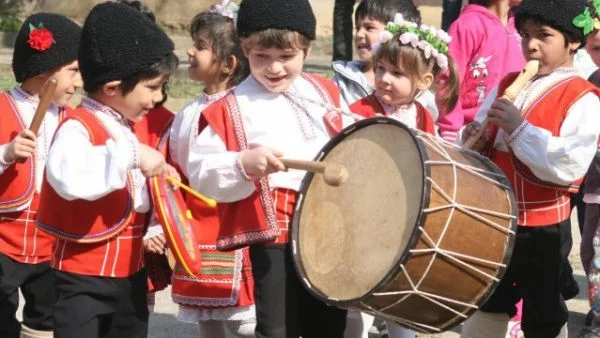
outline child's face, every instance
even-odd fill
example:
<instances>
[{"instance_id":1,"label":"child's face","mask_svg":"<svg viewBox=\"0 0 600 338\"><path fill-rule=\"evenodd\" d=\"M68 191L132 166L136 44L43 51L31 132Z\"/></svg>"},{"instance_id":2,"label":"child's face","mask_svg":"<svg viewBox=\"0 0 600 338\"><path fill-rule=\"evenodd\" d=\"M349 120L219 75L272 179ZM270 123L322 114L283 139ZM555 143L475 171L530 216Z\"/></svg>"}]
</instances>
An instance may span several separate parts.
<instances>
[{"instance_id":1,"label":"child's face","mask_svg":"<svg viewBox=\"0 0 600 338\"><path fill-rule=\"evenodd\" d=\"M142 120L143 116L147 114L156 104L161 102L163 98L163 87L169 77L165 75L160 75L160 76L138 82L134 89L125 95L119 90L114 100L111 105L111 107L122 114L127 119L134 122L138 122Z\"/></svg>"},{"instance_id":2,"label":"child's face","mask_svg":"<svg viewBox=\"0 0 600 338\"><path fill-rule=\"evenodd\" d=\"M404 73L400 68L392 64L386 60L380 60L377 64L375 70L375 80L376 92L385 104L392 105L401 105L413 102L415 93L411 80Z\"/></svg>"},{"instance_id":3,"label":"child's face","mask_svg":"<svg viewBox=\"0 0 600 338\"><path fill-rule=\"evenodd\" d=\"M77 59L59 68L50 76L56 79L57 85L52 102L59 107L66 107L78 88L82 88L83 83L79 69Z\"/></svg>"},{"instance_id":4,"label":"child's face","mask_svg":"<svg viewBox=\"0 0 600 338\"><path fill-rule=\"evenodd\" d=\"M217 74L218 68L217 63L214 62L215 58L211 43L206 37L201 34L197 34L194 40L194 44L187 50L189 64L188 73L188 77L193 80L205 82L218 78Z\"/></svg>"},{"instance_id":5,"label":"child's face","mask_svg":"<svg viewBox=\"0 0 600 338\"><path fill-rule=\"evenodd\" d=\"M371 50L372 46L379 40L380 33L386 28L386 24L380 21L366 17L361 19L356 23L355 46L358 57L361 61L368 62L372 62L374 56Z\"/></svg>"},{"instance_id":6,"label":"child's face","mask_svg":"<svg viewBox=\"0 0 600 338\"><path fill-rule=\"evenodd\" d=\"M540 24L532 20L527 20L521 29L522 43L522 48L524 55L527 60L539 60L540 64L538 72L538 75L545 75L550 73L560 67L571 67L573 63L573 54L580 43L574 42L566 44L565 38L561 32L548 26Z\"/></svg>"},{"instance_id":7,"label":"child's face","mask_svg":"<svg viewBox=\"0 0 600 338\"><path fill-rule=\"evenodd\" d=\"M594 31L587 37L586 50L592 59L595 65L600 66L600 31Z\"/></svg>"},{"instance_id":8,"label":"child's face","mask_svg":"<svg viewBox=\"0 0 600 338\"><path fill-rule=\"evenodd\" d=\"M302 71L306 54L303 50L295 48L289 48L285 49L275 48L250 47L244 51L249 63L250 71L254 78L268 90L277 93L285 91Z\"/></svg>"}]
</instances>

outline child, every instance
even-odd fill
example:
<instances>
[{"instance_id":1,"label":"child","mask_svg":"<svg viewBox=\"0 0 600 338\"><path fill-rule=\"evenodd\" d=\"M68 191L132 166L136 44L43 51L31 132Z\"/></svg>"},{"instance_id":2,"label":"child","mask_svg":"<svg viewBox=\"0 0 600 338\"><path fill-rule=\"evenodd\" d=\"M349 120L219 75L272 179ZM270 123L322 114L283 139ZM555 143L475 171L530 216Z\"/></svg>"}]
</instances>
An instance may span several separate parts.
<instances>
[{"instance_id":1,"label":"child","mask_svg":"<svg viewBox=\"0 0 600 338\"><path fill-rule=\"evenodd\" d=\"M586 319L586 325L580 333L579 337L584 338L600 336L600 285L599 281L600 271L600 228L600 179L600 152L597 151L590 167L587 172L583 188L583 200L585 203L585 218L581 241L580 253L582 264L588 279L588 296L591 309ZM600 65L600 31L595 29L587 38L585 47L590 57L596 65ZM597 70L591 74L588 80L597 86L600 86L600 70ZM595 7L596 2L590 5L591 16L596 20L600 19L600 8Z\"/></svg>"},{"instance_id":2,"label":"child","mask_svg":"<svg viewBox=\"0 0 600 338\"><path fill-rule=\"evenodd\" d=\"M459 90L456 69L452 60L447 57L448 44L450 37L444 32L431 27L421 26L416 33L408 31L417 28L417 24L404 19L400 13L395 16L394 22L389 22L380 37L379 42L383 45L374 49L378 49L374 57L375 69L375 92L350 105L350 110L367 118L378 116L385 116L396 119L410 127L419 129L431 134L435 134L434 122L429 112L414 98L418 93L429 89L435 81L436 77L442 73L451 74L441 90L446 94L442 101L442 106L449 107L456 103L456 98ZM425 49L430 51L426 54Z\"/></svg>"},{"instance_id":3,"label":"child","mask_svg":"<svg viewBox=\"0 0 600 338\"><path fill-rule=\"evenodd\" d=\"M583 0L554 1L536 0L525 0L516 8L515 23L523 39L522 44L525 57L529 60L539 60L540 65L536 76L522 88L513 103L503 99L496 100L487 116L493 125L488 142L490 157L504 172L511 182L519 211L518 226L514 248L506 274L486 304L464 323L462 337L504 337L508 318L515 314L515 302L523 298L522 329L526 337L567 337L566 325L568 313L561 291L559 279L562 263L560 248L560 224L569 221L569 188L575 188L585 174L596 151L600 126L598 88L578 76L573 66L573 55L585 42L585 35L592 30L593 23L580 25L587 3ZM480 128L478 122L473 122L464 129L464 140ZM505 78L500 86L499 96L516 77L516 73ZM476 145L476 150L482 150L486 139Z\"/></svg>"},{"instance_id":4,"label":"child","mask_svg":"<svg viewBox=\"0 0 600 338\"><path fill-rule=\"evenodd\" d=\"M248 246L255 285L254 292L257 320L256 337L321 337L342 338L344 330L346 311L328 306L311 296L302 286L294 269L288 245L288 233L295 197L305 172L286 169L278 158L282 156L310 160L330 138L353 120L340 115L334 107L339 107L339 92L332 83L320 77L302 74L302 67L315 34L315 18L308 0L243 0L240 5L237 23L238 34L242 40L242 48L249 61L251 75L223 98L209 106L200 116L199 135L190 150L187 170L192 188L219 201L220 227L217 242L217 249L229 250Z\"/></svg>"},{"instance_id":5,"label":"child","mask_svg":"<svg viewBox=\"0 0 600 338\"><path fill-rule=\"evenodd\" d=\"M2 115L0 126L0 215L0 324L0 337L12 338L23 337L52 337L52 305L55 299L53 282L49 264L53 237L37 230L33 223L39 205L39 195L48 149L56 128L62 118L69 112L68 103L76 90L82 86L77 60L77 50L81 28L63 15L48 13L37 13L25 20L17 36L14 47L12 66L16 81L21 84L0 95L0 111ZM56 79L57 87L37 135L28 129L31 123L46 82L50 78ZM19 300L19 288L25 299L22 326L15 317Z\"/></svg>"},{"instance_id":6,"label":"child","mask_svg":"<svg viewBox=\"0 0 600 338\"><path fill-rule=\"evenodd\" d=\"M62 123L57 132L49 153L37 226L58 238L54 246L52 263L57 299L54 309L55 337L147 337L148 311L146 304L147 282L143 259L142 238L151 209L145 178L161 174L165 167L164 157L152 147L142 144L130 128L132 123L143 121L144 115L163 99L162 88L177 64L172 42L164 32L144 14L124 4L108 2L94 6L83 25L78 58L87 96L77 110Z\"/></svg>"},{"instance_id":7,"label":"child","mask_svg":"<svg viewBox=\"0 0 600 338\"><path fill-rule=\"evenodd\" d=\"M519 36L514 26L514 19L510 9L518 4L521 0L471 0L463 10L459 17L450 27L448 32L452 39L449 45L449 54L456 62L458 68L461 86L461 90L456 107L452 110L442 109L439 121L440 134L445 140L454 143L461 128L474 120L475 115L481 105L492 89L496 87L501 79L508 73L522 70L525 63L521 49Z\"/></svg>"},{"instance_id":8,"label":"child","mask_svg":"<svg viewBox=\"0 0 600 338\"><path fill-rule=\"evenodd\" d=\"M373 59L374 53L371 48L378 40L379 36L383 31L387 22L393 21L395 13L401 13L405 19L420 25L421 19L420 13L411 0L364 0L357 8L355 14L356 33L355 38L355 45L359 59L351 62L340 61L334 62L332 66L335 74L334 81L340 89L343 102L349 106L358 100L374 92L374 72L375 68ZM433 115L434 119L437 118L437 109L434 96L430 91L424 91L418 98Z\"/></svg>"},{"instance_id":9,"label":"child","mask_svg":"<svg viewBox=\"0 0 600 338\"><path fill-rule=\"evenodd\" d=\"M448 96L443 104L451 106L456 100L450 98L458 96L458 86L455 66L451 68L452 62L446 55L449 37L445 32L436 30L432 27L420 26L407 20L400 13L395 16L394 22L389 22L379 38L377 45L372 47L372 51L377 49L374 56L376 92L350 105L350 111L368 118L379 116L386 116L397 120L412 128L418 129L432 135L436 134L434 121L430 114L415 98L418 93L429 89L439 74L446 71L451 74L443 89ZM388 321L386 324L391 338L415 337L414 332L400 327ZM425 49L429 49L430 55L425 54Z\"/></svg>"},{"instance_id":10,"label":"child","mask_svg":"<svg viewBox=\"0 0 600 338\"><path fill-rule=\"evenodd\" d=\"M255 315L251 267L247 249L240 249L229 252L218 252L215 247L219 225L217 210L192 196L187 196L188 206L192 213L201 223L201 229L196 229L195 235L200 246L197 255L202 257L202 274L198 279L193 279L180 269L176 269L173 277L172 296L174 302L179 304L178 320L198 324L200 337L226 338L226 331L233 332L238 337L254 337ZM198 126L201 112L213 102L221 98L248 76L248 63L242 52L234 25L234 17L237 7L234 3L228 3L223 7L218 7L212 12L202 12L192 20L190 31L194 44L187 51L190 64L188 71L189 79L204 82L204 94L186 106L176 117L171 130L169 146L170 157L176 167L180 168L186 181L188 176L187 166L190 149L198 134ZM164 240L156 243L160 249Z\"/></svg>"}]
</instances>

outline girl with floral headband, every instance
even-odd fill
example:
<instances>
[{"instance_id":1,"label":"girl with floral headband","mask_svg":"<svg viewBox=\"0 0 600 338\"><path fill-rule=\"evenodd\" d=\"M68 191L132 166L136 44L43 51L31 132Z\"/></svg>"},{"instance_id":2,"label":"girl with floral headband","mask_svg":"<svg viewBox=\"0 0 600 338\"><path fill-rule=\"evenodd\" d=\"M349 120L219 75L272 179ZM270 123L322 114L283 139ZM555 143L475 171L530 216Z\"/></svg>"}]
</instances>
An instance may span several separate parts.
<instances>
[{"instance_id":1,"label":"girl with floral headband","mask_svg":"<svg viewBox=\"0 0 600 338\"><path fill-rule=\"evenodd\" d=\"M350 110L365 117L385 116L396 119L410 127L418 129L431 134L435 134L434 121L429 113L415 98L420 93L427 90L433 85L440 74L445 73L450 74L446 82L438 89L442 94L439 103L442 107L450 109L455 105L459 90L457 72L453 61L447 55L450 38L444 31L423 25L419 26L416 23L404 20L401 14L397 14L393 22L389 22L385 30L381 33L378 44L372 48L377 50L375 57L375 92L351 105Z\"/></svg>"},{"instance_id":2,"label":"girl with floral headband","mask_svg":"<svg viewBox=\"0 0 600 338\"><path fill-rule=\"evenodd\" d=\"M175 268L172 281L172 300L179 305L178 317L180 321L197 324L200 337L222 338L229 337L254 337L255 319L252 272L247 248L225 252L217 251L215 245L220 225L216 209L191 196L186 196L187 205L193 217L200 221L201 228L193 229L199 246L196 254L201 257L202 275L192 279L181 269ZM193 18L190 29L193 44L187 51L189 61L188 78L204 83L204 92L186 106L177 114L170 130L169 145L169 157L171 164L178 168L183 179L187 182L189 175L188 169L191 145L195 142L198 135L202 111L212 103L226 95L229 91L246 78L249 72L247 61L241 50L234 23L237 12L237 4L224 0L209 11L200 13ZM149 232L147 249L161 253L164 249L165 241L162 228L153 226Z\"/></svg>"}]
</instances>

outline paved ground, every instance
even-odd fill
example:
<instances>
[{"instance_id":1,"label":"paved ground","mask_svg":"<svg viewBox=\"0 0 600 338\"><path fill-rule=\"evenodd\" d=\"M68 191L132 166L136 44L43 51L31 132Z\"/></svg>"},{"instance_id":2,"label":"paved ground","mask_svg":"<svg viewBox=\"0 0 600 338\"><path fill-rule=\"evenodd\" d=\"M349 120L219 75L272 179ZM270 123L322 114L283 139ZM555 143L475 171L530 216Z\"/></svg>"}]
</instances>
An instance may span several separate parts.
<instances>
[{"instance_id":1,"label":"paved ground","mask_svg":"<svg viewBox=\"0 0 600 338\"><path fill-rule=\"evenodd\" d=\"M150 320L150 337L155 338L171 338L175 337L182 338L196 338L195 326L177 322L175 318L177 309L170 300L169 291L166 290L158 294L155 311ZM575 277L579 284L582 291L576 298L567 302L568 307L570 311L570 316L568 325L570 338L575 338L583 325L584 317L589 309L587 299L586 283L584 274L579 257L579 249L580 237L578 232L577 221L574 213L572 218L573 226L573 238L574 246L570 256L570 260L575 270ZM456 338L460 336L455 332L448 332L438 335L431 335L419 334L418 338ZM376 337L376 334L372 334L371 338Z\"/></svg>"}]
</instances>

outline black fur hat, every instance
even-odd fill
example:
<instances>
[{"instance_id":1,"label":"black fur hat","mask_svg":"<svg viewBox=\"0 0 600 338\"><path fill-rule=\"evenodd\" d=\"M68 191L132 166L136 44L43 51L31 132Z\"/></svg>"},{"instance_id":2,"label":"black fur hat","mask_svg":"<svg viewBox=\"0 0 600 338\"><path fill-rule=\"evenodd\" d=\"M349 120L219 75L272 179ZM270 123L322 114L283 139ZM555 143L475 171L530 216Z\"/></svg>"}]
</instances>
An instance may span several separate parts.
<instances>
[{"instance_id":1,"label":"black fur hat","mask_svg":"<svg viewBox=\"0 0 600 338\"><path fill-rule=\"evenodd\" d=\"M106 2L95 6L89 14L84 23L79 50L79 65L84 83L84 89L88 92L108 82L123 79L143 71L152 65L160 61L174 51L174 45L171 39L148 16L125 4L110 2Z\"/></svg>"},{"instance_id":2,"label":"black fur hat","mask_svg":"<svg viewBox=\"0 0 600 338\"><path fill-rule=\"evenodd\" d=\"M81 31L81 27L66 17L62 15L51 13L38 13L32 15L26 19L17 35L13 51L12 68L16 81L20 83L27 79L55 68L69 63L76 60Z\"/></svg>"},{"instance_id":3,"label":"black fur hat","mask_svg":"<svg viewBox=\"0 0 600 338\"><path fill-rule=\"evenodd\" d=\"M574 18L584 12L587 6L586 0L523 0L521 4L516 8L515 15L515 22L517 29L521 29L527 19L533 19L562 32L576 41L580 41L585 44L584 34L582 28L576 27L573 23Z\"/></svg>"},{"instance_id":4,"label":"black fur hat","mask_svg":"<svg viewBox=\"0 0 600 338\"><path fill-rule=\"evenodd\" d=\"M240 4L237 21L237 26L238 34L242 37L247 37L253 33L271 28L278 29L286 29L298 32L311 40L316 39L316 19L308 0L243 0Z\"/></svg>"}]
</instances>

